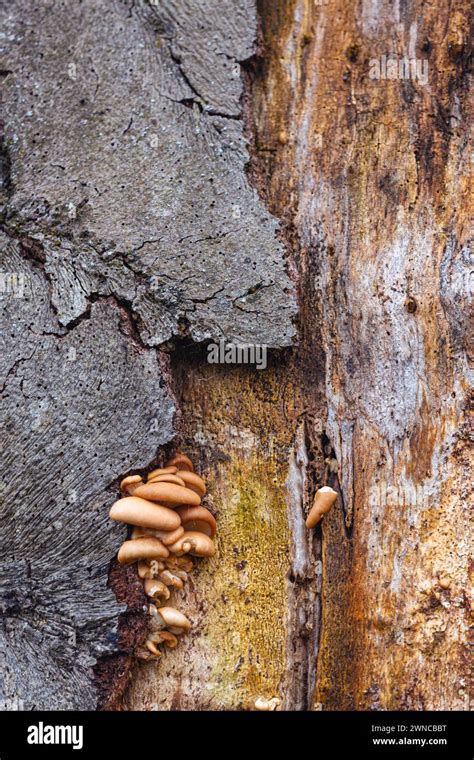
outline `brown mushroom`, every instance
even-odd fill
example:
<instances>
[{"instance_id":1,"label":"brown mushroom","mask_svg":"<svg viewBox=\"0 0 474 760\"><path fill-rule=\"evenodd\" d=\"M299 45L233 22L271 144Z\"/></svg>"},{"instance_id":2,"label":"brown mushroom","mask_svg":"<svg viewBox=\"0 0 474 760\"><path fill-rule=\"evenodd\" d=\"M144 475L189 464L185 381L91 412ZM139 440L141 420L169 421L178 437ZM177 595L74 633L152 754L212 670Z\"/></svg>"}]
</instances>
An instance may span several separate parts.
<instances>
[{"instance_id":1,"label":"brown mushroom","mask_svg":"<svg viewBox=\"0 0 474 760\"><path fill-rule=\"evenodd\" d=\"M147 596L153 599L158 600L162 598L166 600L170 598L170 592L168 588L162 581L153 579L145 579L144 584L144 590Z\"/></svg>"},{"instance_id":2,"label":"brown mushroom","mask_svg":"<svg viewBox=\"0 0 474 760\"><path fill-rule=\"evenodd\" d=\"M182 589L184 585L183 579L173 572L168 569L164 569L159 575L159 578L165 586L171 586L175 588Z\"/></svg>"},{"instance_id":3,"label":"brown mushroom","mask_svg":"<svg viewBox=\"0 0 474 760\"><path fill-rule=\"evenodd\" d=\"M175 555L172 555L163 562L167 568L174 569L181 569L190 574L194 566L191 558L187 556L183 556L179 557Z\"/></svg>"},{"instance_id":4,"label":"brown mushroom","mask_svg":"<svg viewBox=\"0 0 474 760\"><path fill-rule=\"evenodd\" d=\"M145 645L151 654L158 658L162 656L160 651L157 647L155 642L154 637L149 637L146 642Z\"/></svg>"},{"instance_id":5,"label":"brown mushroom","mask_svg":"<svg viewBox=\"0 0 474 760\"><path fill-rule=\"evenodd\" d=\"M195 471L191 460L184 453L178 452L167 462L166 466L177 466L181 470L186 470L191 472Z\"/></svg>"},{"instance_id":6,"label":"brown mushroom","mask_svg":"<svg viewBox=\"0 0 474 760\"><path fill-rule=\"evenodd\" d=\"M176 543L169 546L168 549L174 554L178 555L178 556L189 553L195 556L210 557L214 555L215 549L212 539L203 533L195 531L186 531Z\"/></svg>"},{"instance_id":7,"label":"brown mushroom","mask_svg":"<svg viewBox=\"0 0 474 760\"><path fill-rule=\"evenodd\" d=\"M164 630L159 633L164 644L170 648L175 648L178 642L178 640L174 634L169 632L169 631Z\"/></svg>"},{"instance_id":8,"label":"brown mushroom","mask_svg":"<svg viewBox=\"0 0 474 760\"><path fill-rule=\"evenodd\" d=\"M143 481L140 475L131 475L126 477L121 481L120 486L120 490L124 493L131 495L133 495L134 492L139 485L143 484Z\"/></svg>"},{"instance_id":9,"label":"brown mushroom","mask_svg":"<svg viewBox=\"0 0 474 760\"><path fill-rule=\"evenodd\" d=\"M191 623L185 615L173 607L161 607L154 612L155 623L163 629L165 628L172 633L176 635L180 635L191 628Z\"/></svg>"},{"instance_id":10,"label":"brown mushroom","mask_svg":"<svg viewBox=\"0 0 474 760\"><path fill-rule=\"evenodd\" d=\"M115 502L112 507L109 514L112 520L147 528L171 531L176 529L180 524L180 517L175 511L135 496L125 497ZM140 486L143 488L147 486Z\"/></svg>"},{"instance_id":11,"label":"brown mushroom","mask_svg":"<svg viewBox=\"0 0 474 760\"><path fill-rule=\"evenodd\" d=\"M214 517L209 510L201 506L197 507L191 507L186 506L182 507L178 507L176 511L179 515L181 519L182 525L186 531L195 531L203 533L211 538L215 535L217 526L216 521ZM175 542L170 542L171 544Z\"/></svg>"},{"instance_id":12,"label":"brown mushroom","mask_svg":"<svg viewBox=\"0 0 474 760\"><path fill-rule=\"evenodd\" d=\"M147 479L148 481L156 476L164 474L174 474L177 472L178 468L174 466L168 466L170 467L158 468L157 468L152 471L147 475Z\"/></svg>"},{"instance_id":13,"label":"brown mushroom","mask_svg":"<svg viewBox=\"0 0 474 760\"><path fill-rule=\"evenodd\" d=\"M331 508L337 499L337 492L330 487L324 486L316 491L312 507L306 520L306 528L314 528L319 523L321 519Z\"/></svg>"},{"instance_id":14,"label":"brown mushroom","mask_svg":"<svg viewBox=\"0 0 474 760\"><path fill-rule=\"evenodd\" d=\"M181 525L173 531L166 531L147 529L148 528L135 527L132 532L132 539L148 536L152 536L160 539L165 546L176 542L184 533L184 529Z\"/></svg>"},{"instance_id":15,"label":"brown mushroom","mask_svg":"<svg viewBox=\"0 0 474 760\"><path fill-rule=\"evenodd\" d=\"M183 480L186 486L187 487L197 493L202 498L206 493L206 486L204 480L200 476L195 473L184 470L178 470L176 476Z\"/></svg>"},{"instance_id":16,"label":"brown mushroom","mask_svg":"<svg viewBox=\"0 0 474 760\"><path fill-rule=\"evenodd\" d=\"M201 500L197 494L189 489L176 484L160 482L148 483L138 487L135 492L135 496L152 501L173 506L178 505L199 505Z\"/></svg>"},{"instance_id":17,"label":"brown mushroom","mask_svg":"<svg viewBox=\"0 0 474 760\"><path fill-rule=\"evenodd\" d=\"M170 555L168 550L159 539L152 537L146 537L125 541L120 548L117 557L120 564L128 565L139 560L148 559L154 559L165 558Z\"/></svg>"},{"instance_id":18,"label":"brown mushroom","mask_svg":"<svg viewBox=\"0 0 474 760\"><path fill-rule=\"evenodd\" d=\"M163 475L157 475L154 477L148 479L147 483L164 482L173 483L181 486L186 488L186 483L182 478L177 476L173 474L165 474Z\"/></svg>"},{"instance_id":19,"label":"brown mushroom","mask_svg":"<svg viewBox=\"0 0 474 760\"><path fill-rule=\"evenodd\" d=\"M144 560L139 561L137 566L138 574L141 579L158 579L160 572L166 569L165 561L159 560L152 560L148 561Z\"/></svg>"}]
</instances>

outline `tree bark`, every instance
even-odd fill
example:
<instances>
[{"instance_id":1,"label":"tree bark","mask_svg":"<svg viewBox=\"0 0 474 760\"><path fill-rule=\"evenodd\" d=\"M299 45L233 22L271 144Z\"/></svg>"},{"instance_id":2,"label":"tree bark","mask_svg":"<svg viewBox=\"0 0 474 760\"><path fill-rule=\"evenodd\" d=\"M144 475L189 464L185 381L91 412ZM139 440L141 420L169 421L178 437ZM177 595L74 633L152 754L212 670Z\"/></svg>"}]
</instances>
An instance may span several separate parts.
<instances>
[{"instance_id":1,"label":"tree bark","mask_svg":"<svg viewBox=\"0 0 474 760\"><path fill-rule=\"evenodd\" d=\"M394 10L389 2L271 0L185 0L42 3L18 0L5 10L4 121L2 146L3 386L3 534L0 648L3 664L2 700L30 708L175 709L253 709L256 698L278 696L285 710L467 709L466 650L470 483L469 414L472 346L467 316L472 275L469 229L472 164L468 141L468 4L462 0L440 7L413 0ZM113 559L125 533L106 518L121 476L162 462L179 445L208 481L207 503L218 519L217 556L199 562L176 603L193 622L192 631L158 663L138 661L135 655L145 635L144 598L134 569L118 568ZM206 343L221 340L268 345L268 368L208 364ZM313 532L303 526L316 488L329 484L339 492L336 505ZM389 61L397 60L397 78L375 77Z\"/></svg>"}]
</instances>

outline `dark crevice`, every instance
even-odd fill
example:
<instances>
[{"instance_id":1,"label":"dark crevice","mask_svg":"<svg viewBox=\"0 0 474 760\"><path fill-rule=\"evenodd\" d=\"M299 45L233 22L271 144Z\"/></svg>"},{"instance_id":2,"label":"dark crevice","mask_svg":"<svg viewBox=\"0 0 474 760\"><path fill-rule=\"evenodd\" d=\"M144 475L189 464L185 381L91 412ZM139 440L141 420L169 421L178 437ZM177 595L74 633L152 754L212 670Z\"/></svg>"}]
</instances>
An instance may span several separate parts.
<instances>
[{"instance_id":1,"label":"dark crevice","mask_svg":"<svg viewBox=\"0 0 474 760\"><path fill-rule=\"evenodd\" d=\"M7 144L4 128L4 123L0 121L0 200L2 204L8 202L14 191L14 187L12 179L12 170L10 153Z\"/></svg>"}]
</instances>

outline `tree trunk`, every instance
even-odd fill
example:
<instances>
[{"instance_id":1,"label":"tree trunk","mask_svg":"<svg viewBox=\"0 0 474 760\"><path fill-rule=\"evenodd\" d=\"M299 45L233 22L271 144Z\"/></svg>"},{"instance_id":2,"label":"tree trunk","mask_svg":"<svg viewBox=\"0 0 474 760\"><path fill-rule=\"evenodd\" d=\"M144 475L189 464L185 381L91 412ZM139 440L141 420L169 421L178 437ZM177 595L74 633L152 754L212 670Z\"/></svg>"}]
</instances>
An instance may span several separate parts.
<instances>
[{"instance_id":1,"label":"tree trunk","mask_svg":"<svg viewBox=\"0 0 474 760\"><path fill-rule=\"evenodd\" d=\"M388 2L284 0L199 0L44 2L17 0L4 12L7 46L2 69L4 89L2 257L4 318L2 503L3 525L0 650L3 676L1 699L31 709L253 709L256 698L278 696L288 710L466 709L469 464L470 338L467 315L472 269L469 235L471 160L468 143L468 2L435 7L413 0L396 9ZM159 662L140 662L135 655L146 633L145 600L134 569L119 568L113 560L125 532L108 521L108 510L122 476L161 463L179 445L208 482L208 504L218 519L218 555L199 562L177 602L194 626ZM208 364L206 343L219 340L268 345L268 368ZM313 532L303 525L315 491L323 484L338 490L337 504Z\"/></svg>"}]
</instances>

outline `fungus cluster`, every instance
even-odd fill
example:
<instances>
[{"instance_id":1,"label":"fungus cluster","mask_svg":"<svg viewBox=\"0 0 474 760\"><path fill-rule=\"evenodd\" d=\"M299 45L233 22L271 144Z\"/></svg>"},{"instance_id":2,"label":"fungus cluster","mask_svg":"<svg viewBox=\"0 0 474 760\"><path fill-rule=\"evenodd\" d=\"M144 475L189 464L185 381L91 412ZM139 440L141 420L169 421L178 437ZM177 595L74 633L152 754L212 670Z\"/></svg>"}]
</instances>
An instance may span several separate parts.
<instances>
[{"instance_id":1,"label":"fungus cluster","mask_svg":"<svg viewBox=\"0 0 474 760\"><path fill-rule=\"evenodd\" d=\"M194 565L189 555L200 557L211 557L215 552L213 540L216 530L216 521L210 511L201 505L201 500L206 492L206 486L201 477L195 473L191 460L184 453L177 453L164 467L156 469L149 473L145 483L140 475L132 475L121 480L120 489L126 495L114 503L110 511L110 519L132 526L131 537L122 544L118 553L118 562L123 565L137 564L138 575L142 579L145 593L149 599L150 630L142 656L147 659L161 657L160 644L173 649L177 644L179 635L189 631L191 624L185 615L169 603L172 589L182 589Z\"/></svg>"}]
</instances>

